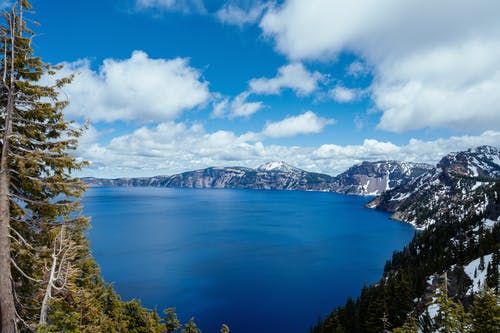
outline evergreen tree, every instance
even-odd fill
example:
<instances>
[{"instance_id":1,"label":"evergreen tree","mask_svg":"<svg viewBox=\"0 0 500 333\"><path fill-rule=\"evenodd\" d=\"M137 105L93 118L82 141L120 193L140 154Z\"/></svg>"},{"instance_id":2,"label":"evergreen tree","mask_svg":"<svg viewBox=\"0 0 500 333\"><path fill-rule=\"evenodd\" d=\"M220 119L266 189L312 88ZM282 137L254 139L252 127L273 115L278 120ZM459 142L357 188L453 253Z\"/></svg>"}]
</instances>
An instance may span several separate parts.
<instances>
[{"instance_id":1,"label":"evergreen tree","mask_svg":"<svg viewBox=\"0 0 500 333\"><path fill-rule=\"evenodd\" d=\"M443 284L436 291L435 300L436 298L436 303L439 307L436 317L434 319L434 330L441 333L465 333L468 323L463 306L459 303L455 303L452 299L448 297L447 283L448 284L447 274L445 271Z\"/></svg>"},{"instance_id":2,"label":"evergreen tree","mask_svg":"<svg viewBox=\"0 0 500 333\"><path fill-rule=\"evenodd\" d=\"M483 333L500 332L500 306L498 297L496 297L493 290L486 288L481 290L479 294L475 296L471 309L471 314L472 326L471 333Z\"/></svg>"},{"instance_id":3,"label":"evergreen tree","mask_svg":"<svg viewBox=\"0 0 500 333\"><path fill-rule=\"evenodd\" d=\"M175 308L168 308L163 311L166 316L164 319L165 324L166 328L166 333L174 333L178 331L182 326L177 316Z\"/></svg>"},{"instance_id":4,"label":"evergreen tree","mask_svg":"<svg viewBox=\"0 0 500 333\"><path fill-rule=\"evenodd\" d=\"M58 89L71 80L66 78L58 80L51 86L39 84L43 74L55 74L56 68L44 63L39 57L35 56L31 46L34 33L27 26L23 13L32 7L27 0L18 0L10 9L3 12L4 21L0 28L0 74L2 78L0 84L0 139L1 150L0 163L0 268L0 305L2 332L15 332L18 321L31 328L36 320L26 321L22 317L40 317L39 321L45 324L48 307L54 296L52 292L55 286L60 290L73 284L77 271L67 272L65 281L45 272L42 266L44 259L50 268L57 259L53 255L54 243L60 240L58 231L65 225L64 246L71 243L75 252L84 240L82 233L87 224L87 219L78 216L79 201L74 199L80 197L84 187L82 182L71 176L71 171L84 165L68 152L76 148L77 139L81 132L63 118L62 110L68 102L58 100ZM46 302L43 311L38 300L45 298Z\"/></svg>"},{"instance_id":5,"label":"evergreen tree","mask_svg":"<svg viewBox=\"0 0 500 333\"><path fill-rule=\"evenodd\" d=\"M81 129L64 119L62 110L68 102L59 100L58 91L72 79L64 78L55 81L53 85L41 85L42 75L51 76L59 69L43 62L34 52L31 46L34 33L27 25L25 15L32 8L28 0L16 0L9 10L3 11L3 21L0 25L0 270L0 329L1 333L28 332L138 332L156 333L164 332L165 328L156 312L145 309L136 302L123 302L110 286L99 277L99 270L90 253L85 233L88 226L88 219L81 216L79 199L84 189L83 182L71 176L71 172L85 165L69 153L76 148Z\"/></svg>"},{"instance_id":6,"label":"evergreen tree","mask_svg":"<svg viewBox=\"0 0 500 333\"><path fill-rule=\"evenodd\" d=\"M414 316L410 316L405 322L402 327L396 328L393 331L393 333L417 333L418 331L418 326L416 318Z\"/></svg>"},{"instance_id":7,"label":"evergreen tree","mask_svg":"<svg viewBox=\"0 0 500 333\"><path fill-rule=\"evenodd\" d=\"M482 271L485 269L485 264L484 257L483 254L480 258L480 260L478 268L481 272Z\"/></svg>"},{"instance_id":8,"label":"evergreen tree","mask_svg":"<svg viewBox=\"0 0 500 333\"><path fill-rule=\"evenodd\" d=\"M188 323L184 324L184 329L182 329L181 333L201 333L201 330L199 329L194 321L194 317L191 317Z\"/></svg>"}]
</instances>

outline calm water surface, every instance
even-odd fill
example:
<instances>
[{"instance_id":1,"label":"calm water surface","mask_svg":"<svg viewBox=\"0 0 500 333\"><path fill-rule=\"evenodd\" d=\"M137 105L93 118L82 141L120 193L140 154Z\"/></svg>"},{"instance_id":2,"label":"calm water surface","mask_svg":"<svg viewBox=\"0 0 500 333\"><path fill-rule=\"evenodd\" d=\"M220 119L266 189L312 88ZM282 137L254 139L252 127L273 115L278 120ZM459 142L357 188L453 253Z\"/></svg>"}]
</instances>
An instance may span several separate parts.
<instances>
[{"instance_id":1,"label":"calm water surface","mask_svg":"<svg viewBox=\"0 0 500 333\"><path fill-rule=\"evenodd\" d=\"M192 315L204 333L219 332L221 323L227 323L234 333L305 332L321 316L325 316L334 307L343 303L347 296L357 296L364 283L372 283L380 278L385 263L395 249L400 249L409 242L415 231L408 225L388 220L388 214L364 208L367 198L316 192L200 189L130 188L96 187L88 190L83 201L85 214L92 216L92 228L89 235L94 256L101 267L104 278L115 283L115 287L124 299L139 298L146 307L176 307L181 321L187 321Z\"/></svg>"}]
</instances>

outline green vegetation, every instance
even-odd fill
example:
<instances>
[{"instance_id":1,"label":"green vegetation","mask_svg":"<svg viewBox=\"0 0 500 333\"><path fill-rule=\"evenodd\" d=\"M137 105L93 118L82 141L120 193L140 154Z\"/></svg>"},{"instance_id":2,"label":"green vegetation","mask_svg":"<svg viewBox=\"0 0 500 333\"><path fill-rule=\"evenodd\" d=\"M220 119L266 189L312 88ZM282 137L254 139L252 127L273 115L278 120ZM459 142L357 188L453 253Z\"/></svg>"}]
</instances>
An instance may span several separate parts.
<instances>
[{"instance_id":1,"label":"green vegetation","mask_svg":"<svg viewBox=\"0 0 500 333\"><path fill-rule=\"evenodd\" d=\"M441 332L499 332L500 318L499 293L500 227L498 223L491 229L484 229L481 222L487 215L486 211L482 216L473 215L466 217L460 222L444 218L440 223L430 226L428 230L416 234L410 244L401 251L394 253L391 260L386 263L383 277L377 284L363 288L360 295L356 300L348 299L343 307L336 309L324 320L311 329L312 333L335 332L381 332L386 329L396 332L416 332L417 325L424 332L434 332L438 326ZM466 293L471 283L462 266L475 259L492 253L492 260L487 267L486 282L489 287L485 289L478 295L472 296ZM428 294L426 279L434 273L446 273L446 287L441 286L445 291L436 295ZM481 195L487 196L492 202L491 208L500 207L500 198L493 193L500 193L500 182L496 182L493 187ZM425 306L433 303L439 304L438 316L432 319L425 311ZM413 300L428 297L417 303ZM482 329L484 324L488 329Z\"/></svg>"}]
</instances>

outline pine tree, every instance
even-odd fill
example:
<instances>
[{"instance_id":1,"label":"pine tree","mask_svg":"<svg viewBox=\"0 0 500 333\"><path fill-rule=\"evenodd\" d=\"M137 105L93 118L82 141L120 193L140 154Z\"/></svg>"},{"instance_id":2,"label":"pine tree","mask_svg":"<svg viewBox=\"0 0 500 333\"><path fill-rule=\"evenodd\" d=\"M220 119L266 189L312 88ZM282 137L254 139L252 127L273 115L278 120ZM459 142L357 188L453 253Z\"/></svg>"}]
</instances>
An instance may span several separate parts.
<instances>
[{"instance_id":1,"label":"pine tree","mask_svg":"<svg viewBox=\"0 0 500 333\"><path fill-rule=\"evenodd\" d=\"M87 227L87 219L79 216L79 198L84 188L83 183L70 175L72 171L85 165L68 152L75 149L81 130L65 120L62 111L68 102L58 100L58 90L71 79L66 78L58 80L51 86L39 84L43 75L55 74L56 68L44 63L39 57L35 56L31 45L34 34L27 25L23 14L32 7L27 0L17 0L10 10L3 11L4 22L0 27L0 73L1 77L0 136L1 153L0 160L0 268L0 305L2 332L15 332L18 321L32 328L38 321L32 318L40 317L40 323L45 324L49 305L54 298L53 291L72 286L77 272L76 268L66 272L64 280L44 271L44 261L50 268L57 259L52 255L55 244L63 239L66 244L58 244L65 247L71 244L76 256L84 255L85 250L78 249L80 245L87 245L82 231ZM41 310L41 299L45 299L45 308ZM59 237L60 229L64 229L64 238Z\"/></svg>"},{"instance_id":2,"label":"pine tree","mask_svg":"<svg viewBox=\"0 0 500 333\"><path fill-rule=\"evenodd\" d=\"M436 303L439 307L436 317L434 319L434 327L435 331L445 333L465 333L468 323L466 315L462 304L454 302L448 295L447 283L448 284L447 274L445 271L444 278L444 282L436 292L435 299L436 299Z\"/></svg>"},{"instance_id":3,"label":"pine tree","mask_svg":"<svg viewBox=\"0 0 500 333\"><path fill-rule=\"evenodd\" d=\"M479 264L478 268L481 272L482 271L485 269L485 264L484 257L485 256L481 255Z\"/></svg>"},{"instance_id":4,"label":"pine tree","mask_svg":"<svg viewBox=\"0 0 500 333\"><path fill-rule=\"evenodd\" d=\"M178 331L182 326L177 316L175 308L168 308L163 311L166 316L164 319L165 324L166 328L166 333L174 333Z\"/></svg>"},{"instance_id":5,"label":"pine tree","mask_svg":"<svg viewBox=\"0 0 500 333\"><path fill-rule=\"evenodd\" d=\"M481 333L500 332L500 308L499 301L495 295L493 290L484 288L475 297L471 309L471 314L472 326L471 333Z\"/></svg>"},{"instance_id":6,"label":"pine tree","mask_svg":"<svg viewBox=\"0 0 500 333\"><path fill-rule=\"evenodd\" d=\"M182 329L181 333L201 333L201 330L199 329L194 321L194 317L191 317L188 323L184 324L184 329Z\"/></svg>"},{"instance_id":7,"label":"pine tree","mask_svg":"<svg viewBox=\"0 0 500 333\"><path fill-rule=\"evenodd\" d=\"M405 322L402 327L396 328L393 331L393 333L417 333L418 331L418 326L416 318L412 316L410 316Z\"/></svg>"}]
</instances>

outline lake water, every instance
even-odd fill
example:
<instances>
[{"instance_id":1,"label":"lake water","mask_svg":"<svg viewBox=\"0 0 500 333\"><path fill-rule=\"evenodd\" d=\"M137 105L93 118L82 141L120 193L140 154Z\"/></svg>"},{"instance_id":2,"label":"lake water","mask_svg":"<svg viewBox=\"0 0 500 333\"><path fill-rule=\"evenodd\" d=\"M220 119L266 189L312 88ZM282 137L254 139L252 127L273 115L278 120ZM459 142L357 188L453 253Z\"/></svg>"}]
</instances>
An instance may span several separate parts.
<instances>
[{"instance_id":1,"label":"lake water","mask_svg":"<svg viewBox=\"0 0 500 333\"><path fill-rule=\"evenodd\" d=\"M176 307L181 320L185 322L192 316L204 333L218 332L222 323L227 323L234 333L305 332L334 307L344 303L346 297L358 295L363 284L376 282L381 276L385 262L395 249L400 249L411 240L414 231L409 225L389 220L389 214L364 208L367 198L318 192L206 189L127 188L96 187L88 190L83 199L84 213L92 217L92 228L89 233L92 250L106 280L115 283L115 287L124 299L139 298L146 307Z\"/></svg>"}]
</instances>

